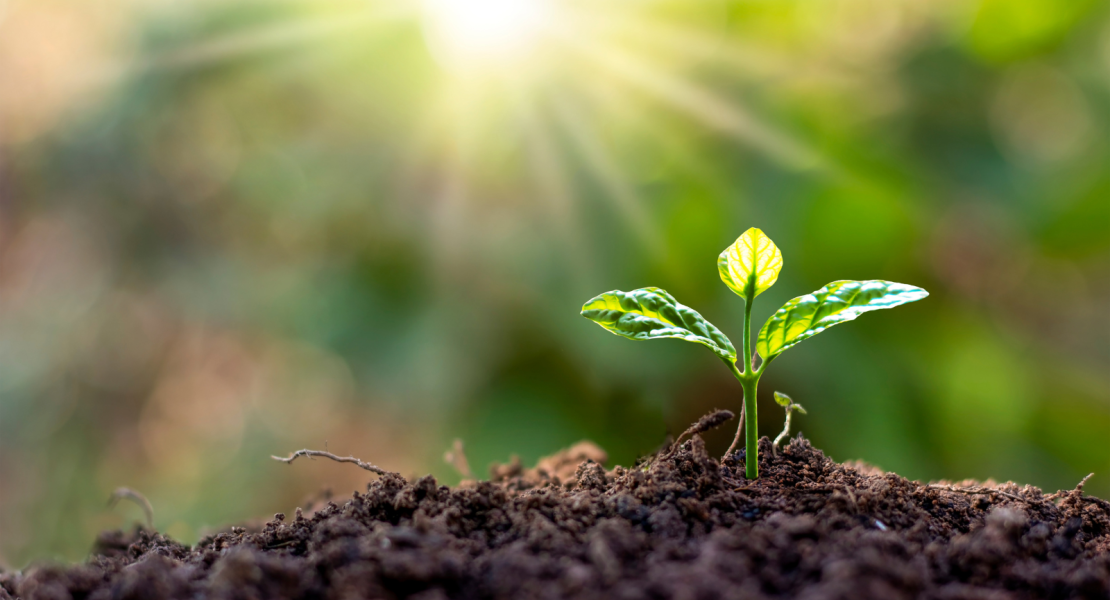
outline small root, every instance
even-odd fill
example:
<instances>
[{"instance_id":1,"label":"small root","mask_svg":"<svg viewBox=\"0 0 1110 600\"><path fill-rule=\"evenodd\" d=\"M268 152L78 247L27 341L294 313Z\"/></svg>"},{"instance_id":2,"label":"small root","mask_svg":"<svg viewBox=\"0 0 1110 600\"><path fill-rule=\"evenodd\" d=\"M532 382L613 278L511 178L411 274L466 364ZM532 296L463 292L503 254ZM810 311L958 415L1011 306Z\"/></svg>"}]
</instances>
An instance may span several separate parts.
<instances>
[{"instance_id":1,"label":"small root","mask_svg":"<svg viewBox=\"0 0 1110 600\"><path fill-rule=\"evenodd\" d=\"M271 456L271 458L277 461L290 464L298 458L303 456L312 457L323 457L337 462L354 464L363 469L381 476L389 474L396 474L351 456L345 457L340 457L329 452L306 449L302 449L291 454L287 457Z\"/></svg>"},{"instance_id":2,"label":"small root","mask_svg":"<svg viewBox=\"0 0 1110 600\"><path fill-rule=\"evenodd\" d=\"M119 487L113 492L108 501L108 508L110 509L115 507L121 499L129 500L139 506L143 511L148 529L154 531L153 521L154 517L153 509L152 505L147 498L137 491L124 487Z\"/></svg>"}]
</instances>

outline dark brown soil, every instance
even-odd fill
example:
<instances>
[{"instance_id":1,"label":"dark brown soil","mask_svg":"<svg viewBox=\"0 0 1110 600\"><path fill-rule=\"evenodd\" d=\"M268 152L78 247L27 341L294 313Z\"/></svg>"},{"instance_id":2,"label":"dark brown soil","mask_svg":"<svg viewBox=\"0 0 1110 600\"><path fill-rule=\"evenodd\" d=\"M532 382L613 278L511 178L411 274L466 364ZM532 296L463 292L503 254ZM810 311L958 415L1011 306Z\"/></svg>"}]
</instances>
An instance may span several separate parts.
<instances>
[{"instance_id":1,"label":"dark brown soil","mask_svg":"<svg viewBox=\"0 0 1110 600\"><path fill-rule=\"evenodd\" d=\"M410 598L422 600L499 598L712 599L973 599L1110 598L1110 503L1083 495L1081 489L1046 496L1038 489L1007 484L969 494L923 485L864 466L837 464L799 438L774 457L767 439L761 442L761 478L753 483L742 478L742 465L730 457L723 465L707 455L697 436L671 456L632 470L618 467L608 472L594 462L579 459L600 453L587 444L527 471L513 464L494 469L495 481L441 488L430 476L409 482L394 474L382 477L341 505L329 503L310 516L277 516L253 534L240 527L205 539L192 549L150 532L103 534L89 563L74 567L42 566L0 576L0 599L262 598Z\"/></svg>"}]
</instances>

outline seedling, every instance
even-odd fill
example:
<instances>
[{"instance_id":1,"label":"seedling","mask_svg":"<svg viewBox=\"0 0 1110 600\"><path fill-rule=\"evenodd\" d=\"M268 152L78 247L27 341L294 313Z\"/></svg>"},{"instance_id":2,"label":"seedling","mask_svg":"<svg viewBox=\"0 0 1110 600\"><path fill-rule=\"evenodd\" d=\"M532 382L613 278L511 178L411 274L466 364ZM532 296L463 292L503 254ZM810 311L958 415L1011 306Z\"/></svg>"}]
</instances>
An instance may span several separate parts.
<instances>
[{"instance_id":1,"label":"seedling","mask_svg":"<svg viewBox=\"0 0 1110 600\"><path fill-rule=\"evenodd\" d=\"M642 288L630 292L612 291L593 298L583 306L581 314L613 333L634 340L677 338L706 346L727 365L742 386L746 453L746 478L758 478L757 418L756 397L758 381L768 366L784 351L832 326L854 319L865 312L889 308L924 298L929 294L921 288L882 280L832 282L814 292L790 300L775 312L759 330L754 354L751 345L751 311L755 298L776 282L783 263L781 252L761 230L751 227L719 255L718 271L725 284L745 301L742 358L724 334L694 310L679 303L667 291L654 287ZM761 358L757 367L755 353Z\"/></svg>"},{"instance_id":2,"label":"seedling","mask_svg":"<svg viewBox=\"0 0 1110 600\"><path fill-rule=\"evenodd\" d=\"M792 415L795 411L803 414L807 414L806 410L799 404L794 403L791 397L775 390L774 395L775 402L785 409L785 419L783 431L774 439L772 446L773 453L777 456L777 449L781 442L788 438L791 425Z\"/></svg>"},{"instance_id":3,"label":"seedling","mask_svg":"<svg viewBox=\"0 0 1110 600\"><path fill-rule=\"evenodd\" d=\"M137 491L124 487L119 487L113 492L108 501L108 509L114 508L118 504L120 500L126 499L134 503L142 509L144 514L148 530L155 531L153 522L154 516L152 505L147 498Z\"/></svg>"}]
</instances>

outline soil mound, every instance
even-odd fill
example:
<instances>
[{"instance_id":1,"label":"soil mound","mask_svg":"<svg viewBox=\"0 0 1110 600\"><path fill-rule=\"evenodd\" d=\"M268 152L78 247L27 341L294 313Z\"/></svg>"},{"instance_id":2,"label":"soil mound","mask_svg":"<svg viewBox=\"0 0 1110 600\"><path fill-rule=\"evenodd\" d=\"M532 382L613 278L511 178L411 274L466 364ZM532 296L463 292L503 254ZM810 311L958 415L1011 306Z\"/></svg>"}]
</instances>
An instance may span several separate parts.
<instances>
[{"instance_id":1,"label":"soil mound","mask_svg":"<svg viewBox=\"0 0 1110 600\"><path fill-rule=\"evenodd\" d=\"M617 467L608 471L588 457L604 455L588 446L549 463L552 469L495 468L495 480L442 488L429 476L411 482L395 475L383 476L342 504L329 503L310 516L276 516L256 533L239 528L204 539L193 549L150 531L101 535L88 564L72 567L41 566L0 576L0 599L288 598L293 599L411 598L417 600L476 599L878 599L1110 599L1110 504L1075 490L1045 496L1039 489L1008 484L958 489L921 484L862 465L837 464L799 437L773 457L769 440L761 440L761 478L751 483L743 478L742 455L720 462L708 456L700 439L695 437L670 455L632 469ZM583 460L571 471L564 463L576 457Z\"/></svg>"}]
</instances>

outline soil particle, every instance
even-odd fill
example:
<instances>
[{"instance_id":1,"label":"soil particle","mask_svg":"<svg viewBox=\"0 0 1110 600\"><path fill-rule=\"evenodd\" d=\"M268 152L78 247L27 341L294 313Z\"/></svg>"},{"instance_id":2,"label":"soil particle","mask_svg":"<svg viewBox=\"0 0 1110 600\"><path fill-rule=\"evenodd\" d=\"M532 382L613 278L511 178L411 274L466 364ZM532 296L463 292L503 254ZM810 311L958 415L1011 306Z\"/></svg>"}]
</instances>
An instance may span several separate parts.
<instances>
[{"instance_id":1,"label":"soil particle","mask_svg":"<svg viewBox=\"0 0 1110 600\"><path fill-rule=\"evenodd\" d=\"M760 440L761 479L744 480L742 453L720 463L709 456L696 436L669 454L629 469L604 470L605 452L586 442L525 469L518 462L492 469L493 481L467 482L452 490L427 477L409 481L389 473L341 504L329 502L307 517L299 508L291 520L280 513L255 532L236 527L205 539L192 548L146 530L102 534L87 564L69 567L46 565L0 575L0 599L312 599L407 598L415 600L486 599L727 599L880 600L1110 599L1110 504L1076 490L1045 496L1038 488L974 483L924 485L860 464L836 464L801 438L794 439L774 458L768 439Z\"/></svg>"}]
</instances>

